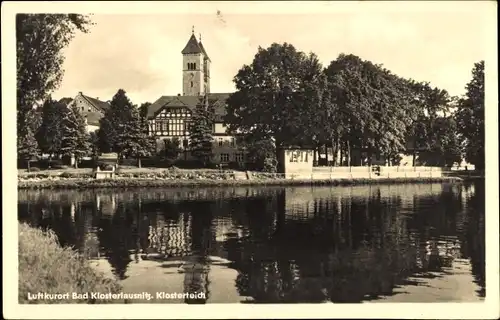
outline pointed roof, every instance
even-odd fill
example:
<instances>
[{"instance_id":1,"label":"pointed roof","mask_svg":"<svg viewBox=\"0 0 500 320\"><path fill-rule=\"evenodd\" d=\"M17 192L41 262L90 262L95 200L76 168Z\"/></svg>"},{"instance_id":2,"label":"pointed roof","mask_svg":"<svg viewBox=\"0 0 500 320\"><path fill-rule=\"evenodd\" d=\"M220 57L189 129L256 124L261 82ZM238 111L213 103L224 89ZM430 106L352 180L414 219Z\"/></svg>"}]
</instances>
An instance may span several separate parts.
<instances>
[{"instance_id":1,"label":"pointed roof","mask_svg":"<svg viewBox=\"0 0 500 320\"><path fill-rule=\"evenodd\" d=\"M199 44L196 38L193 33L187 43L185 47L182 51L181 53L184 54L195 54L204 53L202 48L200 48Z\"/></svg>"},{"instance_id":2,"label":"pointed roof","mask_svg":"<svg viewBox=\"0 0 500 320\"><path fill-rule=\"evenodd\" d=\"M199 46L203 53L205 58L206 59L210 61L211 61L207 54L205 49L201 41L201 40L200 38L199 45Z\"/></svg>"}]
</instances>

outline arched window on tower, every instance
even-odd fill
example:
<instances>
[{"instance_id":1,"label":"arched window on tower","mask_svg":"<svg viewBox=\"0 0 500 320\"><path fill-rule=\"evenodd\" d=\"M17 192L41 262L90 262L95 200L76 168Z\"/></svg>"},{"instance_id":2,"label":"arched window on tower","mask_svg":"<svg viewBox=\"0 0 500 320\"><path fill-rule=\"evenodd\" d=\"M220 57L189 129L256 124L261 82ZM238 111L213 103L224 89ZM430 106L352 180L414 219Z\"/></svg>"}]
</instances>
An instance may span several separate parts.
<instances>
[{"instance_id":1,"label":"arched window on tower","mask_svg":"<svg viewBox=\"0 0 500 320\"><path fill-rule=\"evenodd\" d=\"M193 81L191 81L191 89L193 86Z\"/></svg>"}]
</instances>

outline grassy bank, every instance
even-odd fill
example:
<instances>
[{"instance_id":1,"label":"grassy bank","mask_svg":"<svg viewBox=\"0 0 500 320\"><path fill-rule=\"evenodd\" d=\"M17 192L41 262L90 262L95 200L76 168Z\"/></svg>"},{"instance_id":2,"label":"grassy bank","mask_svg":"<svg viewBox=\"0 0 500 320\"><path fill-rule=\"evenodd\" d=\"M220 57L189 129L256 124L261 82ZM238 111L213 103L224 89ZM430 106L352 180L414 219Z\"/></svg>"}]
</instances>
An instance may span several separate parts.
<instances>
[{"instance_id":1,"label":"grassy bank","mask_svg":"<svg viewBox=\"0 0 500 320\"><path fill-rule=\"evenodd\" d=\"M463 180L459 178L449 177L442 177L440 178L399 178L389 179L385 178L375 179L349 179L315 180L287 180L280 178L275 178L244 180L239 180L229 179L225 180L213 179L175 179L147 178L121 178L105 180L83 179L36 180L22 180L18 181L18 189L80 189L103 188L127 188L184 187L236 186L280 186L303 185L337 185L341 186L352 185L375 184L419 183L442 182L458 182Z\"/></svg>"},{"instance_id":2,"label":"grassy bank","mask_svg":"<svg viewBox=\"0 0 500 320\"><path fill-rule=\"evenodd\" d=\"M75 300L71 299L28 300L28 294L45 293L58 293L56 294L93 292L106 293L110 292L117 293L121 287L115 281L95 272L89 264L88 261L70 248L62 248L58 243L55 234L30 227L26 224L19 223L19 296L19 303L43 303L56 304L79 303L101 303L109 301L91 301L91 299Z\"/></svg>"}]
</instances>

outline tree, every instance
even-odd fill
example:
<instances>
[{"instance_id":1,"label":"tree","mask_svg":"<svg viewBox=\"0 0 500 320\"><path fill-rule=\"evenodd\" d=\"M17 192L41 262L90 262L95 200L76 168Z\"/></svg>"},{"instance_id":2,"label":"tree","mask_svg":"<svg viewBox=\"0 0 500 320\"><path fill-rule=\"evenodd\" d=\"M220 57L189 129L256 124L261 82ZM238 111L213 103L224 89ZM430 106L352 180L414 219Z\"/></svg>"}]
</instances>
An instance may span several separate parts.
<instances>
[{"instance_id":1,"label":"tree","mask_svg":"<svg viewBox=\"0 0 500 320\"><path fill-rule=\"evenodd\" d=\"M139 108L139 113L141 118L143 119L147 119L147 117L149 106L152 104L149 102L145 102L144 104L143 102Z\"/></svg>"},{"instance_id":2,"label":"tree","mask_svg":"<svg viewBox=\"0 0 500 320\"><path fill-rule=\"evenodd\" d=\"M411 93L404 79L396 76L386 69L369 61L365 61L354 55L341 54L324 71L327 78L328 93L324 95L324 108L320 113L320 121L316 127L320 130L325 127L323 135L319 134L323 140L329 139L336 155L337 151L346 156L346 165L352 165L351 149L357 149L366 153L368 164L371 164L373 154L383 154L390 158L405 148L406 132L410 124L412 104Z\"/></svg>"},{"instance_id":3,"label":"tree","mask_svg":"<svg viewBox=\"0 0 500 320\"><path fill-rule=\"evenodd\" d=\"M151 140L148 136L140 117L138 108L129 100L124 90L120 89L114 96L110 104L110 108L106 110L104 117L100 119L100 129L98 134L100 147L103 152L117 152L120 159L123 156L129 156L136 157L138 161L138 166L141 167L141 157L146 156L151 154L153 148Z\"/></svg>"},{"instance_id":4,"label":"tree","mask_svg":"<svg viewBox=\"0 0 500 320\"><path fill-rule=\"evenodd\" d=\"M99 136L98 132L99 130L91 132L89 132L88 139L90 148L90 152L91 154L94 158L98 156L99 152Z\"/></svg>"},{"instance_id":5,"label":"tree","mask_svg":"<svg viewBox=\"0 0 500 320\"><path fill-rule=\"evenodd\" d=\"M239 132L245 135L250 135L255 140L273 139L275 143L277 152L284 147L307 144L312 139L311 116L316 105L313 100L317 97L316 86L320 78L322 68L316 56L312 53L308 55L295 49L291 44L280 44L274 43L266 49L259 47L258 51L250 65L244 65L238 72L234 79L237 91L228 98L227 114L224 120L230 132Z\"/></svg>"},{"instance_id":6,"label":"tree","mask_svg":"<svg viewBox=\"0 0 500 320\"><path fill-rule=\"evenodd\" d=\"M460 137L464 140L464 147L465 159L469 162L475 165L476 169L484 169L485 165L485 134L484 119L485 115L484 110L484 61L475 63L472 73L472 80L466 85L466 95L459 101L457 110L455 116Z\"/></svg>"},{"instance_id":7,"label":"tree","mask_svg":"<svg viewBox=\"0 0 500 320\"><path fill-rule=\"evenodd\" d=\"M202 96L196 106L192 116L192 121L190 129L190 142L189 146L193 156L203 163L205 167L212 155L212 148L213 138L212 134L213 118L213 111L209 105L207 96Z\"/></svg>"},{"instance_id":8,"label":"tree","mask_svg":"<svg viewBox=\"0 0 500 320\"><path fill-rule=\"evenodd\" d=\"M67 46L74 36L77 30L83 32L88 32L88 27L91 23L89 16L77 14L16 14L16 51L17 83L16 87L17 93L17 135L19 151L23 152L24 157L35 149L34 141L37 130L26 126L33 126L33 122L29 115L37 102L45 100L48 94L58 88L62 79L64 71L62 67L64 60L62 49Z\"/></svg>"},{"instance_id":9,"label":"tree","mask_svg":"<svg viewBox=\"0 0 500 320\"><path fill-rule=\"evenodd\" d=\"M60 151L61 155L70 157L74 156L75 164L75 168L78 168L78 163L81 158L90 152L89 137L86 128L86 123L84 118L77 108L74 106L70 108L67 108L62 121L62 137L60 147Z\"/></svg>"},{"instance_id":10,"label":"tree","mask_svg":"<svg viewBox=\"0 0 500 320\"><path fill-rule=\"evenodd\" d=\"M163 155L166 159L171 160L176 160L182 150L180 145L180 141L177 137L172 139L166 139L164 140L165 144L164 153Z\"/></svg>"},{"instance_id":11,"label":"tree","mask_svg":"<svg viewBox=\"0 0 500 320\"><path fill-rule=\"evenodd\" d=\"M62 49L68 45L77 31L88 32L88 28L91 23L89 16L77 14L17 14L16 21L17 95L17 118L18 138L24 141L18 141L18 145L24 145L32 137L24 137L23 134L35 134L34 130L25 128L28 124L27 115L38 101L44 101L49 93L58 88L62 79L64 71L62 67L64 60Z\"/></svg>"},{"instance_id":12,"label":"tree","mask_svg":"<svg viewBox=\"0 0 500 320\"><path fill-rule=\"evenodd\" d=\"M141 124L143 128L143 129L146 133L149 131L148 120L148 112L149 106L152 104L149 102L144 102L139 108L139 115L141 120Z\"/></svg>"},{"instance_id":13,"label":"tree","mask_svg":"<svg viewBox=\"0 0 500 320\"><path fill-rule=\"evenodd\" d=\"M274 142L270 139L253 140L251 136L239 136L237 139L239 148L245 151L247 155L247 161L251 163L258 170L264 170L266 166L266 162L276 161L276 150Z\"/></svg>"},{"instance_id":14,"label":"tree","mask_svg":"<svg viewBox=\"0 0 500 320\"><path fill-rule=\"evenodd\" d=\"M428 145L427 149L420 152L418 159L423 164L431 166L450 166L461 162L461 144L458 135L456 121L450 116L445 117L441 116L434 119L427 135L428 141Z\"/></svg>"},{"instance_id":15,"label":"tree","mask_svg":"<svg viewBox=\"0 0 500 320\"><path fill-rule=\"evenodd\" d=\"M36 133L36 138L41 151L44 153L49 154L49 159L54 155L59 155L61 150L61 145L63 137L63 120L68 110L67 106L57 101L52 100L50 96L44 103L41 109L42 111L42 120L39 128Z\"/></svg>"},{"instance_id":16,"label":"tree","mask_svg":"<svg viewBox=\"0 0 500 320\"><path fill-rule=\"evenodd\" d=\"M453 101L446 90L432 87L428 82L417 82L412 80L407 82L413 95L413 100L414 106L412 110L412 120L408 134L408 143L412 146L413 159L413 163L416 164L417 153L419 161L426 163L442 163L443 159L434 158L443 156L442 152L435 151L442 147L439 142L440 136L443 132L439 125L446 122L447 115L450 111L451 104ZM449 123L449 125L454 125L454 123Z\"/></svg>"},{"instance_id":17,"label":"tree","mask_svg":"<svg viewBox=\"0 0 500 320\"><path fill-rule=\"evenodd\" d=\"M38 148L36 139L30 126L28 125L21 128L19 136L17 140L17 148L18 158L27 162L28 173L30 170L30 160L38 155Z\"/></svg>"},{"instance_id":18,"label":"tree","mask_svg":"<svg viewBox=\"0 0 500 320\"><path fill-rule=\"evenodd\" d=\"M74 14L17 14L16 19L17 74L17 107L21 114L30 109L36 101L46 100L47 94L58 88L64 73L62 66L64 59L62 51L70 42L77 31L87 33L91 24L90 17L86 15Z\"/></svg>"}]
</instances>

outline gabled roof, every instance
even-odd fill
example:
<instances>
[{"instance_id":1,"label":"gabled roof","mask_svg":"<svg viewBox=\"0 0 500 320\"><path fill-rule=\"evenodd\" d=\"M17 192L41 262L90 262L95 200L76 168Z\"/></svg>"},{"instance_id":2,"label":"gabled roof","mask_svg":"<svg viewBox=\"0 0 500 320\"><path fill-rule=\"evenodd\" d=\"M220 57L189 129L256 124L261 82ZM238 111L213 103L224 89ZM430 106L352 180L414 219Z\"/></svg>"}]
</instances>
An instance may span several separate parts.
<instances>
[{"instance_id":1,"label":"gabled roof","mask_svg":"<svg viewBox=\"0 0 500 320\"><path fill-rule=\"evenodd\" d=\"M148 111L148 118L153 118L159 111L165 107L183 107L193 111L202 98L202 96L163 96L149 106ZM209 105L213 107L217 121L222 121L222 119L226 113L226 101L232 93L212 93L208 95Z\"/></svg>"},{"instance_id":2,"label":"gabled roof","mask_svg":"<svg viewBox=\"0 0 500 320\"><path fill-rule=\"evenodd\" d=\"M79 94L92 105L102 112L104 113L108 108L109 110L110 105L106 102L90 97L82 94Z\"/></svg>"},{"instance_id":3,"label":"gabled roof","mask_svg":"<svg viewBox=\"0 0 500 320\"><path fill-rule=\"evenodd\" d=\"M194 34L192 34L185 47L182 51L181 53L184 54L195 54L204 53L202 48L200 46Z\"/></svg>"},{"instance_id":4,"label":"gabled roof","mask_svg":"<svg viewBox=\"0 0 500 320\"><path fill-rule=\"evenodd\" d=\"M207 54L205 49L200 39L199 44L199 46L202 51L204 55L204 58L209 61L211 61Z\"/></svg>"}]
</instances>

